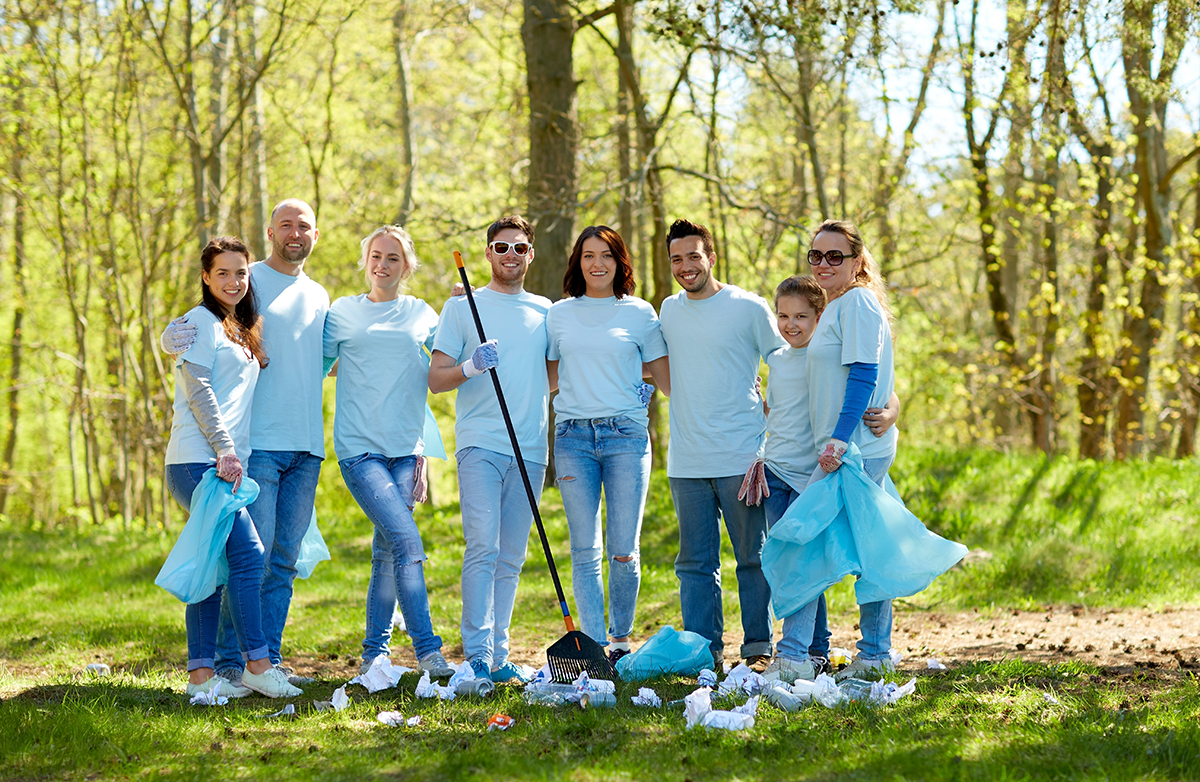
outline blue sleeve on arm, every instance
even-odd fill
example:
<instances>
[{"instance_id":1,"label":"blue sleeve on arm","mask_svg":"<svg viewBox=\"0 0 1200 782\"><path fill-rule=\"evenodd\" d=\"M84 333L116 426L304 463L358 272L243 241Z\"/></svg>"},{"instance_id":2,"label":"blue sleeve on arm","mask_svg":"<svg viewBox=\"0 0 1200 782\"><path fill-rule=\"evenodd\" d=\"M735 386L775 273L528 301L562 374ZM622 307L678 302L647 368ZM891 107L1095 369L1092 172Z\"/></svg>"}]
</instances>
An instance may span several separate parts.
<instances>
[{"instance_id":1,"label":"blue sleeve on arm","mask_svg":"<svg viewBox=\"0 0 1200 782\"><path fill-rule=\"evenodd\" d=\"M856 362L849 365L849 369L843 406L832 438L848 443L851 436L867 409L876 386L878 375L878 364Z\"/></svg>"}]
</instances>

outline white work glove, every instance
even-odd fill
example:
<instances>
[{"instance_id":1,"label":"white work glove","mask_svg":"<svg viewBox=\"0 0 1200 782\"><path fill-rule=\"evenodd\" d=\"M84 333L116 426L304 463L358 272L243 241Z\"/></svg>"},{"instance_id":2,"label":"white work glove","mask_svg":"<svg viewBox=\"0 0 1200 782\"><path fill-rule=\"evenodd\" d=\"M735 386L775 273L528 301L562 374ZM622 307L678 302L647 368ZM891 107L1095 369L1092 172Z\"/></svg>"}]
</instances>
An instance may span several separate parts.
<instances>
[{"instance_id":1,"label":"white work glove","mask_svg":"<svg viewBox=\"0 0 1200 782\"><path fill-rule=\"evenodd\" d=\"M175 356L186 351L194 344L198 334L198 327L187 320L187 316L183 316L170 322L160 336L160 345L163 351Z\"/></svg>"},{"instance_id":2,"label":"white work glove","mask_svg":"<svg viewBox=\"0 0 1200 782\"><path fill-rule=\"evenodd\" d=\"M242 464L236 455L233 451L229 451L218 456L216 468L218 477L223 480L232 483L232 493L236 494L240 487L244 473Z\"/></svg>"},{"instance_id":3,"label":"white work glove","mask_svg":"<svg viewBox=\"0 0 1200 782\"><path fill-rule=\"evenodd\" d=\"M498 359L497 340L491 339L477 347L469 360L462 365L463 375L468 379L477 376L498 365Z\"/></svg>"},{"instance_id":4,"label":"white work glove","mask_svg":"<svg viewBox=\"0 0 1200 782\"><path fill-rule=\"evenodd\" d=\"M845 453L848 447L846 442L836 439L829 439L820 453L818 460L819 465L823 471L829 474L837 471L842 464L842 457Z\"/></svg>"},{"instance_id":5,"label":"white work glove","mask_svg":"<svg viewBox=\"0 0 1200 782\"><path fill-rule=\"evenodd\" d=\"M413 494L414 504L427 502L428 494L428 463L424 456L418 456L414 469L414 492Z\"/></svg>"},{"instance_id":6,"label":"white work glove","mask_svg":"<svg viewBox=\"0 0 1200 782\"><path fill-rule=\"evenodd\" d=\"M765 461L760 457L752 463L745 476L738 494L738 500L744 500L748 506L755 506L760 505L763 499L770 496L765 475Z\"/></svg>"}]
</instances>

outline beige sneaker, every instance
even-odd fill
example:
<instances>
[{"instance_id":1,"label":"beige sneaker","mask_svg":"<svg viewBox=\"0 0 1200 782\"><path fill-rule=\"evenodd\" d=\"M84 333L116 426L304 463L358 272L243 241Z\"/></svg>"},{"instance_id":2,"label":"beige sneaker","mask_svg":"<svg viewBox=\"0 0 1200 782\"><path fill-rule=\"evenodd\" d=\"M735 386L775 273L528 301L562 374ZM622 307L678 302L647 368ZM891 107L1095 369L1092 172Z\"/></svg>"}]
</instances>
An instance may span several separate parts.
<instances>
[{"instance_id":1,"label":"beige sneaker","mask_svg":"<svg viewBox=\"0 0 1200 782\"><path fill-rule=\"evenodd\" d=\"M286 675L277 668L273 667L261 674L253 674L248 669L243 672L242 681L243 686L270 698L289 698L301 695L302 691L289 683Z\"/></svg>"},{"instance_id":2,"label":"beige sneaker","mask_svg":"<svg viewBox=\"0 0 1200 782\"><path fill-rule=\"evenodd\" d=\"M816 665L810 660L799 661L777 656L767 668L764 674L764 678L769 681L774 680L780 680L787 683L793 682L797 679L802 679L808 681L814 680L817 674Z\"/></svg>"},{"instance_id":3,"label":"beige sneaker","mask_svg":"<svg viewBox=\"0 0 1200 782\"><path fill-rule=\"evenodd\" d=\"M878 660L867 660L856 657L847 667L836 673L835 680L840 681L850 678L855 678L867 680L874 680L881 679L884 674L895 671L895 667L891 660L887 658Z\"/></svg>"}]
</instances>

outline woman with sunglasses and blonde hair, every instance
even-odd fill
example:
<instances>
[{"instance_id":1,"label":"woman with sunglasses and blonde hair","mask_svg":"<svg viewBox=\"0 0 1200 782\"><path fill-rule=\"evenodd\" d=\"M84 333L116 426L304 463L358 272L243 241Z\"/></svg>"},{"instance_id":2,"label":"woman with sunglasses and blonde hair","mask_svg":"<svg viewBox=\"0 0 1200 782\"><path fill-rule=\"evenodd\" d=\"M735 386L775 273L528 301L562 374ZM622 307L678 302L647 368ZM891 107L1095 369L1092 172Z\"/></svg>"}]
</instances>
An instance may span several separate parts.
<instances>
[{"instance_id":1,"label":"woman with sunglasses and blonde hair","mask_svg":"<svg viewBox=\"0 0 1200 782\"><path fill-rule=\"evenodd\" d=\"M442 641L433 631L423 566L426 557L413 514L414 503L424 497L423 440L429 357L439 318L427 302L401 292L418 264L411 235L398 226L382 226L363 239L359 268L364 270L369 292L341 298L331 305L324 326L324 355L327 366L337 361L336 411L334 427L334 446L346 486L375 527L371 577L368 588L362 670L366 670L377 657L388 656L394 598L398 597L420 670L439 678L454 674L441 653Z\"/></svg>"},{"instance_id":2,"label":"woman with sunglasses and blonde hair","mask_svg":"<svg viewBox=\"0 0 1200 782\"><path fill-rule=\"evenodd\" d=\"M640 534L651 464L647 407L654 389L642 381L647 372L666 394L670 393L667 349L653 306L631 295L636 287L628 251L620 234L604 225L585 228L575 242L564 278L564 297L547 311L548 359L557 364L558 394L555 400L555 470L570 530L574 594L583 632L608 649L611 663L628 653L640 583ZM606 629L602 558L608 553L608 623ZM601 497L603 491L608 527L602 541Z\"/></svg>"},{"instance_id":3,"label":"woman with sunglasses and blonde hair","mask_svg":"<svg viewBox=\"0 0 1200 782\"><path fill-rule=\"evenodd\" d=\"M809 343L807 373L812 431L818 451L818 470L813 471L809 486L838 470L850 442L861 452L865 474L881 487L895 457L899 431L893 427L877 437L862 419L867 408L883 408L893 395L895 381L891 333L892 314L882 276L857 227L852 222L827 220L816 229L808 258L813 274L829 300ZM861 604L859 656L840 676L875 675L894 669L890 657L892 615L891 600ZM811 629L816 606L816 600L801 609L798 625ZM810 639L798 638L798 646L806 649Z\"/></svg>"}]
</instances>

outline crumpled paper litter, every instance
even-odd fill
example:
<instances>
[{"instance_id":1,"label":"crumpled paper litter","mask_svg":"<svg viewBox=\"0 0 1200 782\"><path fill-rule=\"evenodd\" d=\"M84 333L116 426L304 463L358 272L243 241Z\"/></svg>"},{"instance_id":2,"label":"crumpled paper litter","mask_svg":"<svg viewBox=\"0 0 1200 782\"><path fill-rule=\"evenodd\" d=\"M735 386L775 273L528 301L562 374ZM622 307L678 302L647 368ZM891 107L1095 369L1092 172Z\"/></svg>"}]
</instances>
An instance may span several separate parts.
<instances>
[{"instance_id":1,"label":"crumpled paper litter","mask_svg":"<svg viewBox=\"0 0 1200 782\"><path fill-rule=\"evenodd\" d=\"M631 700L634 705L654 708L658 708L662 706L662 700L652 688L640 687L637 696L632 696Z\"/></svg>"}]
</instances>

